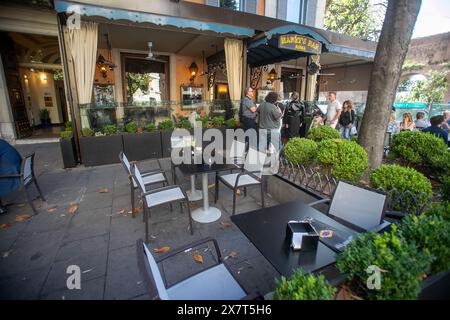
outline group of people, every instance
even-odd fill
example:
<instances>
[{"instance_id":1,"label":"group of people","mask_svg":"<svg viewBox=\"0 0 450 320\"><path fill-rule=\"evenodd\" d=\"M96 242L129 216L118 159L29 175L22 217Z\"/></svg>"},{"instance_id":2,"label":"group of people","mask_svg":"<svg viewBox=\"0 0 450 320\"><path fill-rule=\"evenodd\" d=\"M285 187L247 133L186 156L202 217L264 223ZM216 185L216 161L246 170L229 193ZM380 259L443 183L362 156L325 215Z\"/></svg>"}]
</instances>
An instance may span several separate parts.
<instances>
[{"instance_id":1,"label":"group of people","mask_svg":"<svg viewBox=\"0 0 450 320\"><path fill-rule=\"evenodd\" d=\"M392 111L389 121L387 131L389 135L395 134L401 131L408 131L419 130L423 132L427 132L433 134L442 139L448 144L448 135L450 131L450 111L446 111L441 115L436 115L430 118L429 122L425 120L425 113L421 111L417 112L415 121L412 115L409 111L402 114L402 120L399 124L396 119L396 112Z\"/></svg>"}]
</instances>

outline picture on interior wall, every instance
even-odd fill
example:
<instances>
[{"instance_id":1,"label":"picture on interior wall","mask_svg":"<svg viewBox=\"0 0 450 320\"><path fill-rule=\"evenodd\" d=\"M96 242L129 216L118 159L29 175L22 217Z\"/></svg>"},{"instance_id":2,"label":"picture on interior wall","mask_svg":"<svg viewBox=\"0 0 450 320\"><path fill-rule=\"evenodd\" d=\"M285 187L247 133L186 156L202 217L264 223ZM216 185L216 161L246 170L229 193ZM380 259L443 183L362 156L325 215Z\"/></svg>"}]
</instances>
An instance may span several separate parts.
<instances>
[{"instance_id":1,"label":"picture on interior wall","mask_svg":"<svg viewBox=\"0 0 450 320\"><path fill-rule=\"evenodd\" d=\"M94 99L96 107L109 107L114 106L115 101L114 98L114 85L104 85L96 84L95 86L94 84L94 89L93 93L94 95Z\"/></svg>"},{"instance_id":2,"label":"picture on interior wall","mask_svg":"<svg viewBox=\"0 0 450 320\"><path fill-rule=\"evenodd\" d=\"M51 96L44 96L44 99L45 107L53 107L54 105L53 106L53 101Z\"/></svg>"},{"instance_id":3,"label":"picture on interior wall","mask_svg":"<svg viewBox=\"0 0 450 320\"><path fill-rule=\"evenodd\" d=\"M181 98L182 108L185 109L193 109L197 107L202 103L203 97L203 87L201 86L185 85L181 85Z\"/></svg>"}]
</instances>

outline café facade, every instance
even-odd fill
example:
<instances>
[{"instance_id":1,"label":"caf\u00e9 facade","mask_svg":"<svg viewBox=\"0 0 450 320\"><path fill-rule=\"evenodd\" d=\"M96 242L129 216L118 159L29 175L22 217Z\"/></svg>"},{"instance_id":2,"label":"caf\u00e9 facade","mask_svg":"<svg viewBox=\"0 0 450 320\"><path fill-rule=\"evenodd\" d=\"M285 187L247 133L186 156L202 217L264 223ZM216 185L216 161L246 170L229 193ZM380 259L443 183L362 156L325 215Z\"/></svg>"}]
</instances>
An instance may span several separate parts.
<instances>
[{"instance_id":1,"label":"caf\u00e9 facade","mask_svg":"<svg viewBox=\"0 0 450 320\"><path fill-rule=\"evenodd\" d=\"M0 102L9 109L1 113L1 136L9 140L27 138L26 121L30 125L29 87L30 70L42 67L51 76L61 69L64 98L59 98L62 109L52 117L52 124L56 125L70 119L76 137L81 137L84 129L99 131L107 124L122 126L133 120L141 128L169 119L177 122L195 112L207 117L222 116L226 119L233 117L238 118L237 112L244 88L250 86L256 90L256 100L261 101L269 91L278 91L284 100L294 91L298 92L302 100L309 101L323 100L323 94L328 91L342 91L354 96L356 92L367 92L370 72L376 48L376 43L298 24L257 15L183 1L143 0L116 1L104 0L80 0L76 1L54 0L49 8L32 8L6 4L0 18L0 30L4 37L10 37L15 41L35 35L53 37L57 59L51 63L47 61L21 61L15 66L6 66L5 59L12 53L2 54ZM37 108L47 108L44 103ZM39 119L35 119L34 125L39 124Z\"/></svg>"}]
</instances>

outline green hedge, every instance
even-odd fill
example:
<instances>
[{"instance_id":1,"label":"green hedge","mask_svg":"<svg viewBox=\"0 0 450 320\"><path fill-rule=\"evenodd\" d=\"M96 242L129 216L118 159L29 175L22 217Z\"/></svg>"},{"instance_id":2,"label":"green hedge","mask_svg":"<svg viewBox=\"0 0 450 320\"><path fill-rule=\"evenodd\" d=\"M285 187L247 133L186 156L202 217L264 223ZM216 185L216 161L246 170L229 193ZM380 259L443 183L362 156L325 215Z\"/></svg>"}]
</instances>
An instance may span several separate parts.
<instances>
[{"instance_id":1,"label":"green hedge","mask_svg":"<svg viewBox=\"0 0 450 320\"><path fill-rule=\"evenodd\" d=\"M309 165L315 162L317 155L318 147L315 141L303 138L291 138L284 147L284 154L286 159L291 162L295 164Z\"/></svg>"},{"instance_id":2,"label":"green hedge","mask_svg":"<svg viewBox=\"0 0 450 320\"><path fill-rule=\"evenodd\" d=\"M415 299L418 295L421 289L422 275L428 271L431 263L431 256L419 251L415 245L406 241L397 229L397 226L393 225L391 233L386 233L380 234L373 232L364 233L352 241L345 251L337 256L337 266L340 271L346 274L347 278L355 280L359 287L365 291L366 296L370 299L383 300L406 299ZM367 272L368 266L375 266L379 268L381 272L380 287L378 290L368 290L367 283L371 274Z\"/></svg>"},{"instance_id":3,"label":"green hedge","mask_svg":"<svg viewBox=\"0 0 450 320\"><path fill-rule=\"evenodd\" d=\"M368 157L366 151L359 145L355 142L341 139L334 139L330 140L325 140L319 143L317 157L319 163L330 170L331 174L339 180L344 180L354 182L358 182L364 173L368 166Z\"/></svg>"},{"instance_id":4,"label":"green hedge","mask_svg":"<svg viewBox=\"0 0 450 320\"><path fill-rule=\"evenodd\" d=\"M416 202L410 197L405 196L402 203L395 203L394 208L396 210L401 210L405 209L409 212L413 212L420 208L430 200L432 196L432 187L430 181L421 173L414 169L393 164L395 165L382 165L371 173L370 178L370 185L376 189L380 188L387 192L389 192L394 189L400 193L403 193L409 191L414 195L416 195ZM424 193L419 195L419 193Z\"/></svg>"},{"instance_id":5,"label":"green hedge","mask_svg":"<svg viewBox=\"0 0 450 320\"><path fill-rule=\"evenodd\" d=\"M273 295L274 300L333 300L334 298L335 288L328 283L323 275L315 276L310 274L306 276L301 270L297 269L288 281L283 275L280 280L276 280L277 287Z\"/></svg>"},{"instance_id":6,"label":"green hedge","mask_svg":"<svg viewBox=\"0 0 450 320\"><path fill-rule=\"evenodd\" d=\"M411 243L426 254L430 254L433 260L431 266L431 273L433 274L449 270L450 268L450 221L442 219L443 217L436 215L423 215L418 216L410 214L403 219L399 229L407 243Z\"/></svg>"},{"instance_id":7,"label":"green hedge","mask_svg":"<svg viewBox=\"0 0 450 320\"><path fill-rule=\"evenodd\" d=\"M426 212L427 215L433 215L441 217L446 221L450 221L450 202L442 202L440 203L434 203Z\"/></svg>"},{"instance_id":8,"label":"green hedge","mask_svg":"<svg viewBox=\"0 0 450 320\"><path fill-rule=\"evenodd\" d=\"M441 180L441 185L440 189L441 197L443 201L450 201L450 176L444 176Z\"/></svg>"},{"instance_id":9,"label":"green hedge","mask_svg":"<svg viewBox=\"0 0 450 320\"><path fill-rule=\"evenodd\" d=\"M418 131L403 131L392 136L392 140L390 146L390 151L391 157L394 156L410 164L418 166L427 166L434 170L447 173L450 168L450 155L447 149L448 147L442 139L431 134Z\"/></svg>"},{"instance_id":10,"label":"green hedge","mask_svg":"<svg viewBox=\"0 0 450 320\"><path fill-rule=\"evenodd\" d=\"M337 130L325 125L310 129L307 136L308 139L318 142L325 140L332 139L340 139L341 137L338 131Z\"/></svg>"}]
</instances>

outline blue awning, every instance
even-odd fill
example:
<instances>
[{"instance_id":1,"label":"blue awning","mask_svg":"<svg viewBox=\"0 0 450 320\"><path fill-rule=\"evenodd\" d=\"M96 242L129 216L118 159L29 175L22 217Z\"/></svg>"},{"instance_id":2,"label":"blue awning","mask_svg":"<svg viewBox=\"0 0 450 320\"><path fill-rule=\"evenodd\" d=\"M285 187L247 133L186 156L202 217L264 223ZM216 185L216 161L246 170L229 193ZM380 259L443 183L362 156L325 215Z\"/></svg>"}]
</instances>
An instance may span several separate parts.
<instances>
[{"instance_id":1,"label":"blue awning","mask_svg":"<svg viewBox=\"0 0 450 320\"><path fill-rule=\"evenodd\" d=\"M255 33L254 29L218 23L199 21L183 18L168 16L145 12L132 11L115 8L95 6L94 5L80 4L75 2L55 0L55 9L58 13L67 12L72 8L71 12L74 12L73 8L76 8L76 12L80 12L81 15L94 17L95 16L103 17L112 20L125 20L136 23L148 23L153 24L156 26L169 26L181 29L192 29L200 31L210 31L224 36L245 37L252 37Z\"/></svg>"}]
</instances>

